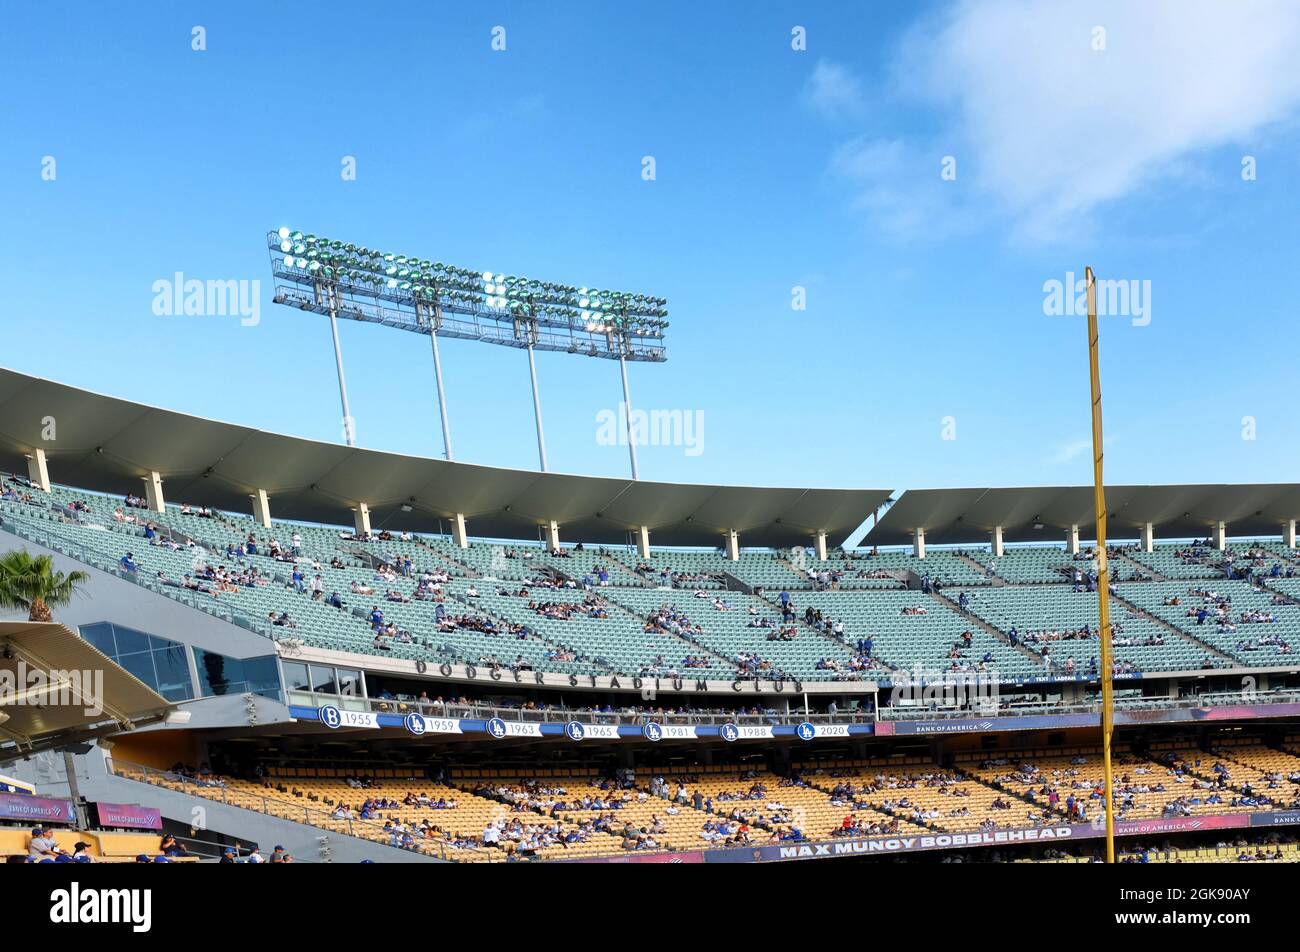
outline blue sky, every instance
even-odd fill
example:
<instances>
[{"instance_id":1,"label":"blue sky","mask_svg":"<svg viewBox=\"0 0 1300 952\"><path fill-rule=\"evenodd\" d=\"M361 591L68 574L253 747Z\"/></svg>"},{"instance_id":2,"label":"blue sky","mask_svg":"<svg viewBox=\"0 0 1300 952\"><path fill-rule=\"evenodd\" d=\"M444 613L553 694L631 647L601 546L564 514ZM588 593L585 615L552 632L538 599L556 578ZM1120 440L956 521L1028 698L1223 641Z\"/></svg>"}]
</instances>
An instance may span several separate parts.
<instances>
[{"instance_id":1,"label":"blue sky","mask_svg":"<svg viewBox=\"0 0 1300 952\"><path fill-rule=\"evenodd\" d=\"M272 305L264 232L282 225L481 269L660 294L670 299L669 362L629 367L635 406L703 413L703 448L642 447L641 477L674 481L888 488L1079 483L1089 480L1086 338L1081 318L1044 314L1045 283L1092 264L1103 277L1150 283L1149 324L1118 315L1101 321L1109 482L1292 481L1300 458L1300 422L1292 409L1300 152L1300 13L1284 4L1095 4L995 1L983 4L715 3L384 4L68 4L14 9L0 38L0 249L8 279L0 314L0 365L195 414L328 441L342 438L327 322ZM340 330L360 444L435 457L442 453L428 347L413 335L343 322ZM537 466L526 358L521 351L447 340L442 346L456 458L523 469ZM543 352L538 360L550 464L557 471L624 476L627 450L598 444L597 415L620 400L617 364ZM189 278L262 280L261 321L154 315L152 284L180 270ZM356 181L341 179L343 156L356 157ZM207 50L191 49L193 26L205 27ZM792 309L792 288L806 288L807 310ZM791 49L793 27L806 28L806 50ZM654 156L656 180L642 180L642 157ZM491 49L493 27L505 27L506 50ZM1242 180L1243 156L1255 158L1256 179ZM945 155L956 159L956 179L940 177ZM54 181L41 177L45 156L56 160ZM1243 417L1255 418L1255 439L1243 439Z\"/></svg>"}]
</instances>

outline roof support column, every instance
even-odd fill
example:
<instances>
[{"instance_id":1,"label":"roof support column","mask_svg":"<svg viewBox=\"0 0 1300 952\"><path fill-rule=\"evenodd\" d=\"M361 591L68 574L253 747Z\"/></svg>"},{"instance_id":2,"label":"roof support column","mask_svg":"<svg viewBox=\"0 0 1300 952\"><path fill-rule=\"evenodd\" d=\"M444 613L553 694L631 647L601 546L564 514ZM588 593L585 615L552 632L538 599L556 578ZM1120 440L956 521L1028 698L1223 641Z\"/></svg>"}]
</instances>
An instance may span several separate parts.
<instances>
[{"instance_id":1,"label":"roof support column","mask_svg":"<svg viewBox=\"0 0 1300 952\"><path fill-rule=\"evenodd\" d=\"M1297 522L1294 518L1283 523L1283 543L1287 548L1296 549L1296 526Z\"/></svg>"},{"instance_id":2,"label":"roof support column","mask_svg":"<svg viewBox=\"0 0 1300 952\"><path fill-rule=\"evenodd\" d=\"M464 549L469 547L467 534L465 516L461 513L456 513L453 518L452 529L453 541L457 547Z\"/></svg>"},{"instance_id":3,"label":"roof support column","mask_svg":"<svg viewBox=\"0 0 1300 952\"><path fill-rule=\"evenodd\" d=\"M560 550L560 539L558 522L554 520L547 521L545 528L547 548L551 550Z\"/></svg>"},{"instance_id":4,"label":"roof support column","mask_svg":"<svg viewBox=\"0 0 1300 952\"><path fill-rule=\"evenodd\" d=\"M254 518L259 524L266 528L271 527L271 517L269 507L269 497L265 490L259 489L251 496Z\"/></svg>"},{"instance_id":5,"label":"roof support column","mask_svg":"<svg viewBox=\"0 0 1300 952\"><path fill-rule=\"evenodd\" d=\"M739 538L738 531L734 529L728 529L726 535L725 549L727 558L733 562L739 560Z\"/></svg>"},{"instance_id":6,"label":"roof support column","mask_svg":"<svg viewBox=\"0 0 1300 952\"><path fill-rule=\"evenodd\" d=\"M1213 526L1211 537L1211 542L1214 548L1221 551L1226 548L1226 522L1220 521Z\"/></svg>"},{"instance_id":7,"label":"roof support column","mask_svg":"<svg viewBox=\"0 0 1300 952\"><path fill-rule=\"evenodd\" d=\"M146 501L150 510L162 514L165 510L165 503L162 488L162 482L160 474L155 471L151 471L145 478L146 490Z\"/></svg>"},{"instance_id":8,"label":"roof support column","mask_svg":"<svg viewBox=\"0 0 1300 952\"><path fill-rule=\"evenodd\" d=\"M1148 522L1143 524L1140 530L1140 546L1142 551L1148 553L1153 552L1154 544L1154 527L1152 523Z\"/></svg>"},{"instance_id":9,"label":"roof support column","mask_svg":"<svg viewBox=\"0 0 1300 952\"><path fill-rule=\"evenodd\" d=\"M643 559L649 558L650 554L650 534L648 526L643 525L638 527L637 532L637 549L639 556Z\"/></svg>"},{"instance_id":10,"label":"roof support column","mask_svg":"<svg viewBox=\"0 0 1300 952\"><path fill-rule=\"evenodd\" d=\"M993 557L1000 558L1004 555L1003 532L1003 527L999 525L995 525L991 531L990 538L991 549Z\"/></svg>"},{"instance_id":11,"label":"roof support column","mask_svg":"<svg viewBox=\"0 0 1300 952\"><path fill-rule=\"evenodd\" d=\"M913 554L916 558L925 559L925 532L924 528L919 527L914 530Z\"/></svg>"},{"instance_id":12,"label":"roof support column","mask_svg":"<svg viewBox=\"0 0 1300 952\"><path fill-rule=\"evenodd\" d=\"M1071 555L1077 555L1079 552L1079 528L1077 524L1073 524L1068 528L1066 539L1066 552Z\"/></svg>"},{"instance_id":13,"label":"roof support column","mask_svg":"<svg viewBox=\"0 0 1300 952\"><path fill-rule=\"evenodd\" d=\"M354 515L355 534L359 538L369 538L371 530L370 517L368 505L364 503L360 503L353 509Z\"/></svg>"},{"instance_id":14,"label":"roof support column","mask_svg":"<svg viewBox=\"0 0 1300 952\"><path fill-rule=\"evenodd\" d=\"M50 485L45 450L36 447L27 457L29 478L36 487L45 492L50 492Z\"/></svg>"},{"instance_id":15,"label":"roof support column","mask_svg":"<svg viewBox=\"0 0 1300 952\"><path fill-rule=\"evenodd\" d=\"M814 535L814 545L817 559L823 562L828 559L827 530L818 530Z\"/></svg>"}]
</instances>

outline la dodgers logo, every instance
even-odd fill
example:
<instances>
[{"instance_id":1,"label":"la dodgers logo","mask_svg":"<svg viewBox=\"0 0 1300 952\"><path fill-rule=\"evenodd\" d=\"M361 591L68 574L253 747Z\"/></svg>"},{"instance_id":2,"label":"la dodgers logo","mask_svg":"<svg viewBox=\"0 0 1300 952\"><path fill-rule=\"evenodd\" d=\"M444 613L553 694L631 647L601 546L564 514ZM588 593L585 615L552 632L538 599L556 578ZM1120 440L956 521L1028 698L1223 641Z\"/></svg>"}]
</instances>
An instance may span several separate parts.
<instances>
[{"instance_id":1,"label":"la dodgers logo","mask_svg":"<svg viewBox=\"0 0 1300 952\"><path fill-rule=\"evenodd\" d=\"M816 736L816 730L813 724L809 722L803 722L797 728L797 734L799 738L805 741L810 741Z\"/></svg>"},{"instance_id":2,"label":"la dodgers logo","mask_svg":"<svg viewBox=\"0 0 1300 952\"><path fill-rule=\"evenodd\" d=\"M663 729L661 725L653 721L645 724L643 728L643 735L650 741L656 742L662 739L663 735Z\"/></svg>"},{"instance_id":3,"label":"la dodgers logo","mask_svg":"<svg viewBox=\"0 0 1300 952\"><path fill-rule=\"evenodd\" d=\"M501 739L507 736L508 732L507 726L504 720L497 717L495 717L488 720L486 724L487 732L493 737L497 739Z\"/></svg>"},{"instance_id":4,"label":"la dodgers logo","mask_svg":"<svg viewBox=\"0 0 1300 952\"><path fill-rule=\"evenodd\" d=\"M719 733L723 740L727 742L733 742L737 740L739 736L739 728L733 723L727 723L720 726Z\"/></svg>"},{"instance_id":5,"label":"la dodgers logo","mask_svg":"<svg viewBox=\"0 0 1300 952\"><path fill-rule=\"evenodd\" d=\"M584 725L576 721L570 721L566 726L566 733L569 738L574 741L580 741L584 739L585 735L585 730Z\"/></svg>"},{"instance_id":6,"label":"la dodgers logo","mask_svg":"<svg viewBox=\"0 0 1300 952\"><path fill-rule=\"evenodd\" d=\"M412 735L421 736L426 732L427 727L424 717L418 713L413 712L407 715L405 719L405 727Z\"/></svg>"}]
</instances>

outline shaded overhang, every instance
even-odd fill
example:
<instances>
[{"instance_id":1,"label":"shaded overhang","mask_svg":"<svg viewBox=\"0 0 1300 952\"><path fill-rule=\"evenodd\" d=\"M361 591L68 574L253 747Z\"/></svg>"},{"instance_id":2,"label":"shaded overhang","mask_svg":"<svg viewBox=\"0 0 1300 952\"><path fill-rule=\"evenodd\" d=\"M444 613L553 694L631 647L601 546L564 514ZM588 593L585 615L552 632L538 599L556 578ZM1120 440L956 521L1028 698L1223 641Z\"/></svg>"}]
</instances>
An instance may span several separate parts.
<instances>
[{"instance_id":1,"label":"shaded overhang","mask_svg":"<svg viewBox=\"0 0 1300 952\"><path fill-rule=\"evenodd\" d=\"M175 706L62 624L24 622L0 622L0 760L161 722Z\"/></svg>"},{"instance_id":2,"label":"shaded overhang","mask_svg":"<svg viewBox=\"0 0 1300 952\"><path fill-rule=\"evenodd\" d=\"M1062 542L1070 527L1077 526L1082 538L1096 538L1094 491L1092 486L907 490L866 535L864 545L900 545L912 542L917 528L923 529L926 545L988 543L994 526L1002 526L1004 542ZM1238 537L1277 536L1287 521L1300 518L1300 484L1204 484L1200 485L1110 486L1105 488L1108 539L1136 538L1144 525L1150 522L1157 536L1176 539L1206 537L1219 522L1225 523L1229 534Z\"/></svg>"},{"instance_id":3,"label":"shaded overhang","mask_svg":"<svg viewBox=\"0 0 1300 952\"><path fill-rule=\"evenodd\" d=\"M567 540L622 544L639 525L650 528L655 546L719 546L727 529L739 530L743 546L781 547L808 544L816 532L825 531L832 546L843 542L890 494L890 490L778 488L680 484L504 469L323 443L200 418L101 395L0 368L0 468L26 472L25 456L43 448L53 482L113 494L142 493L142 480L153 470L162 475L166 499L235 512L250 512L250 496L260 489L269 493L274 518L337 525L352 525L351 510L364 502L370 510L372 528L429 532L449 531L449 520L458 512L467 518L471 535L484 538L537 539L538 527L555 520ZM43 439L44 419L57 420L57 440Z\"/></svg>"}]
</instances>

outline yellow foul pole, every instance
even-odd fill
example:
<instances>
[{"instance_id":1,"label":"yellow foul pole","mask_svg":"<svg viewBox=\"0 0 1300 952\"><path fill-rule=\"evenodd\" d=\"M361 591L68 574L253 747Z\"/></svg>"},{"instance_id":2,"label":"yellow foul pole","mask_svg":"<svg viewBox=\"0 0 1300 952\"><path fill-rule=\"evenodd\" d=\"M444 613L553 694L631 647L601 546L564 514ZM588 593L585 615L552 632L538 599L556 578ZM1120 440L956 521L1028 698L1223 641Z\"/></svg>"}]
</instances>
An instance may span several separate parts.
<instances>
[{"instance_id":1,"label":"yellow foul pole","mask_svg":"<svg viewBox=\"0 0 1300 952\"><path fill-rule=\"evenodd\" d=\"M1096 524L1097 580L1099 607L1100 672L1102 692L1102 731L1107 863L1115 863L1112 751L1113 718L1112 654L1109 603L1108 558L1106 539L1106 509L1103 479L1103 439L1101 394L1099 364L1099 338L1096 307L1096 285L1094 272L1089 266L1086 270L1086 290L1091 390L1092 437L1094 461L1094 495Z\"/></svg>"}]
</instances>

